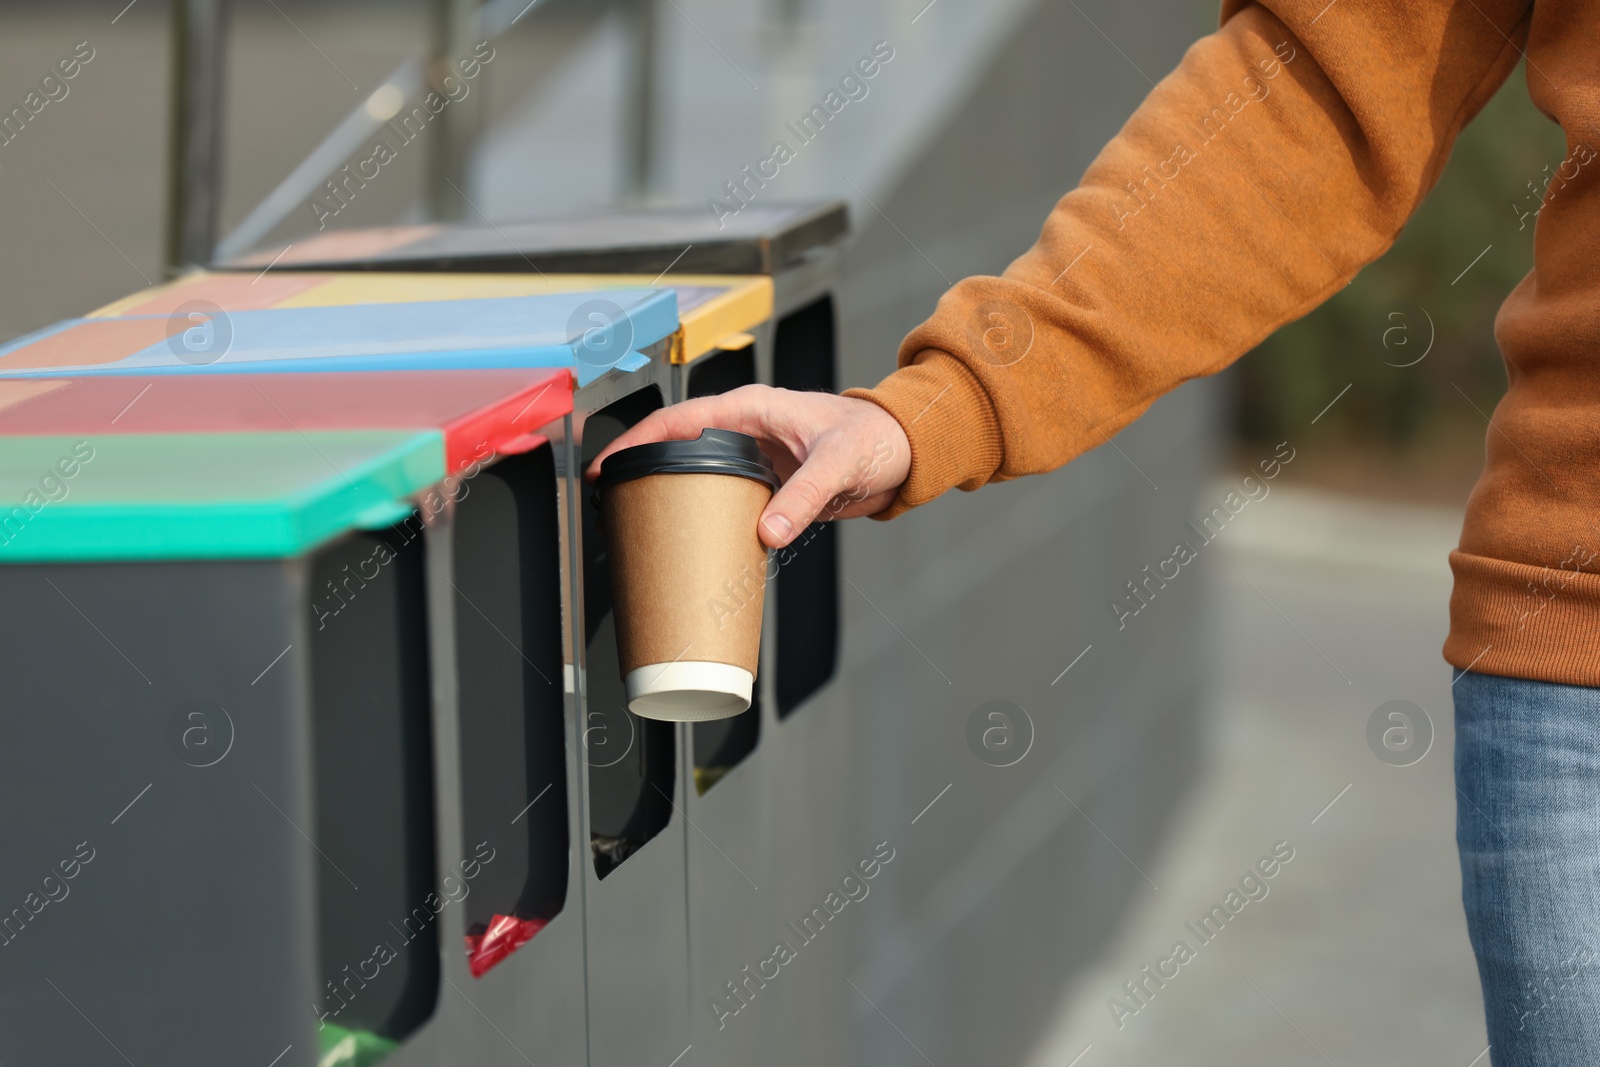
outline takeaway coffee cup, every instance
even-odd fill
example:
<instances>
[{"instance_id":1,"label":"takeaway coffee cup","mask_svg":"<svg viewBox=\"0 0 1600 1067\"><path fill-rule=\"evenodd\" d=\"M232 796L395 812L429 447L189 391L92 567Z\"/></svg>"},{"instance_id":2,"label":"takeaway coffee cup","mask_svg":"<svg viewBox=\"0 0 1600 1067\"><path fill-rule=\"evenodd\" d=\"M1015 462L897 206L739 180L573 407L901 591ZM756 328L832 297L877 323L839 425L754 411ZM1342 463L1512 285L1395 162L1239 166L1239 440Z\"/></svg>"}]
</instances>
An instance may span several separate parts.
<instances>
[{"instance_id":1,"label":"takeaway coffee cup","mask_svg":"<svg viewBox=\"0 0 1600 1067\"><path fill-rule=\"evenodd\" d=\"M651 443L621 450L605 459L596 485L606 532L618 645L629 710L643 717L673 721L703 721L730 717L749 709L758 660L768 554L758 537L758 519L780 480L752 437L731 431L706 429L697 440Z\"/></svg>"}]
</instances>

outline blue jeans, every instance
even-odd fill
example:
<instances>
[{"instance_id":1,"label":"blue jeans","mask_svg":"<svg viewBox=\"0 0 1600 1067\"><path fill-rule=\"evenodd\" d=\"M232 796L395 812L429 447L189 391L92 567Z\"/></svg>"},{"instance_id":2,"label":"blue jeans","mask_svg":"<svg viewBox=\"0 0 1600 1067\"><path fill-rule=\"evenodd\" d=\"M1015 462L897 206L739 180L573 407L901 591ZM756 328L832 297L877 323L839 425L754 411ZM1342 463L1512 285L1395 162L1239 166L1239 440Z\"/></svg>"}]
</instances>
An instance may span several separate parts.
<instances>
[{"instance_id":1,"label":"blue jeans","mask_svg":"<svg viewBox=\"0 0 1600 1067\"><path fill-rule=\"evenodd\" d=\"M1541 1067L1600 1064L1600 689L1467 673L1455 681L1457 823L1465 912L1483 989L1492 1064L1496 1067Z\"/></svg>"}]
</instances>

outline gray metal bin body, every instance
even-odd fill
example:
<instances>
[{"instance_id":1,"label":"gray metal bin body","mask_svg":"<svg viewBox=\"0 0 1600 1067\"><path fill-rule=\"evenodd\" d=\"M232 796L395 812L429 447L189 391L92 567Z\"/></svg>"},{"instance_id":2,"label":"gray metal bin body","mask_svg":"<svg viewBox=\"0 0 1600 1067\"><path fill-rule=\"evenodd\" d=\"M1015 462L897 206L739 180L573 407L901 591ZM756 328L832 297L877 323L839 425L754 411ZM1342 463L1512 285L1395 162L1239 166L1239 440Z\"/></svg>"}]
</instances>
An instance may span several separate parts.
<instances>
[{"instance_id":1,"label":"gray metal bin body","mask_svg":"<svg viewBox=\"0 0 1600 1067\"><path fill-rule=\"evenodd\" d=\"M0 567L0 598L10 607L0 625L0 671L7 679L8 740L0 750L0 809L9 813L3 883L18 905L84 843L93 858L79 867L61 899L44 907L0 949L0 1048L18 1063L95 1063L116 1052L137 1061L198 1065L279 1056L289 1065L317 1062L318 1011L339 1007L345 1022L403 1033L431 1011L437 990L437 924L418 920L407 935L380 932L424 902L433 862L421 541L397 556L324 635L312 625L315 587L390 534L350 534L304 558L280 561L43 564ZM372 957L373 941L404 938L393 960L334 999L335 984Z\"/></svg>"},{"instance_id":2,"label":"gray metal bin body","mask_svg":"<svg viewBox=\"0 0 1600 1067\"><path fill-rule=\"evenodd\" d=\"M558 440L552 445L490 464L460 487L427 529L431 652L435 670L433 729L439 878L463 882L458 862L478 855L485 840L508 871L486 866L477 887L440 917L441 989L436 1014L386 1061L397 1065L565 1063L585 1063L588 1055L582 972L584 968L583 800L573 754L580 750L575 699L570 690L565 569L560 562L566 546ZM534 936L478 978L469 971L465 939L472 924L527 903L543 913L559 902L559 909Z\"/></svg>"},{"instance_id":3,"label":"gray metal bin body","mask_svg":"<svg viewBox=\"0 0 1600 1067\"><path fill-rule=\"evenodd\" d=\"M689 904L692 957L690 1007L696 1057L704 1064L845 1062L844 1023L815 984L828 972L817 966L815 947L787 924L800 924L840 872L830 870L836 845L849 838L853 773L847 696L838 679L845 638L840 619L840 529L823 523L800 535L791 556L777 555L770 563L760 695L761 733L755 749L704 795L690 797ZM843 248L834 243L774 268L774 317L756 331L756 380L792 389L838 389L838 314ZM780 940L796 955L788 964L773 962ZM686 391L697 368L690 363Z\"/></svg>"},{"instance_id":4,"label":"gray metal bin body","mask_svg":"<svg viewBox=\"0 0 1600 1067\"><path fill-rule=\"evenodd\" d=\"M658 362L649 369L650 378L611 375L575 395L575 429L566 467L569 514L569 555L577 623L582 734L580 775L585 787L586 827L577 860L586 886L586 984L591 1063L671 1062L689 1045L687 1010L681 978L689 970L685 861L684 776L680 766L683 732L677 725L641 719L626 710L612 615L604 540L589 485L581 480L585 464L611 437L671 397L670 368Z\"/></svg>"},{"instance_id":5,"label":"gray metal bin body","mask_svg":"<svg viewBox=\"0 0 1600 1067\"><path fill-rule=\"evenodd\" d=\"M604 880L597 877L591 848L593 765L610 763L605 734L635 730L637 719L615 709L597 721L584 709L590 657L608 650L609 617L596 623L603 636L589 641L584 589L585 535L582 502L588 498L576 460L583 426L593 414L633 396L664 397L670 393L671 369L658 358L636 373L613 372L574 392L574 415L540 430L551 442L532 455L507 457L485 467L428 527L430 626L435 667L434 728L440 856L471 856L477 844L464 829L470 823L509 834L554 803L567 825L561 910L544 928L479 978L471 975L463 945L471 911L457 908L441 925L443 986L437 1014L386 1061L401 1065L546 1063L623 1062L662 1050L687 1029L681 996L657 978L687 968L683 862L685 825L675 814L639 851ZM561 690L560 782L506 779L503 794L479 779L486 757L508 769L485 744L494 741L493 725L526 707L545 722L544 744L557 743L549 728L551 687ZM542 580L521 606L507 595L512 555L518 567L557 572L553 585ZM628 1014L596 1017L589 991L597 980L629 992L610 1001ZM533 646L549 648L528 613L560 631L555 662L537 656ZM472 804L500 809L500 824L471 815ZM441 860L439 878L456 873ZM532 523L542 531L528 543Z\"/></svg>"}]
</instances>

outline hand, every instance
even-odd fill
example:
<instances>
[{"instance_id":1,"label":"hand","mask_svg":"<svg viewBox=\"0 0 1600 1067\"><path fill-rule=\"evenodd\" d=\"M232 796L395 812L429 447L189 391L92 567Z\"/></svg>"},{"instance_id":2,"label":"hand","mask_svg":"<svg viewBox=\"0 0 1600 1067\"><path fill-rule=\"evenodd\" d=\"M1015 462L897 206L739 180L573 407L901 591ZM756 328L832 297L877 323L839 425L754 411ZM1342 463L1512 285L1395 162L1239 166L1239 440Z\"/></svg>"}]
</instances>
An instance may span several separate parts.
<instances>
[{"instance_id":1,"label":"hand","mask_svg":"<svg viewBox=\"0 0 1600 1067\"><path fill-rule=\"evenodd\" d=\"M759 523L761 541L773 548L783 548L819 516L827 520L875 514L889 505L910 471L910 447L903 429L887 411L870 401L818 392L801 392L749 384L724 394L690 400L656 411L615 439L588 468L586 478L595 479L606 456L622 448L657 441L695 439L705 427L738 431L754 437L773 463L784 484L768 503Z\"/></svg>"}]
</instances>

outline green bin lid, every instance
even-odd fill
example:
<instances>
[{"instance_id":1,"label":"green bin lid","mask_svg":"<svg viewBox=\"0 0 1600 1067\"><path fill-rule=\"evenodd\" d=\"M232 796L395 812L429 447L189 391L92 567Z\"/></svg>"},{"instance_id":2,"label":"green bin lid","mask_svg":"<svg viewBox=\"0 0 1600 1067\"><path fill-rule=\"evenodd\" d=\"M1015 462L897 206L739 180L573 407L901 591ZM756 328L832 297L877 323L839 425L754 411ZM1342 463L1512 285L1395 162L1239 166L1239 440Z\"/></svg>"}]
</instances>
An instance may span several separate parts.
<instances>
[{"instance_id":1,"label":"green bin lid","mask_svg":"<svg viewBox=\"0 0 1600 1067\"><path fill-rule=\"evenodd\" d=\"M340 432L0 437L0 563L295 557L353 528L374 528L398 521L412 509L409 498L445 477L444 441L438 431L344 431Z\"/></svg>"}]
</instances>

